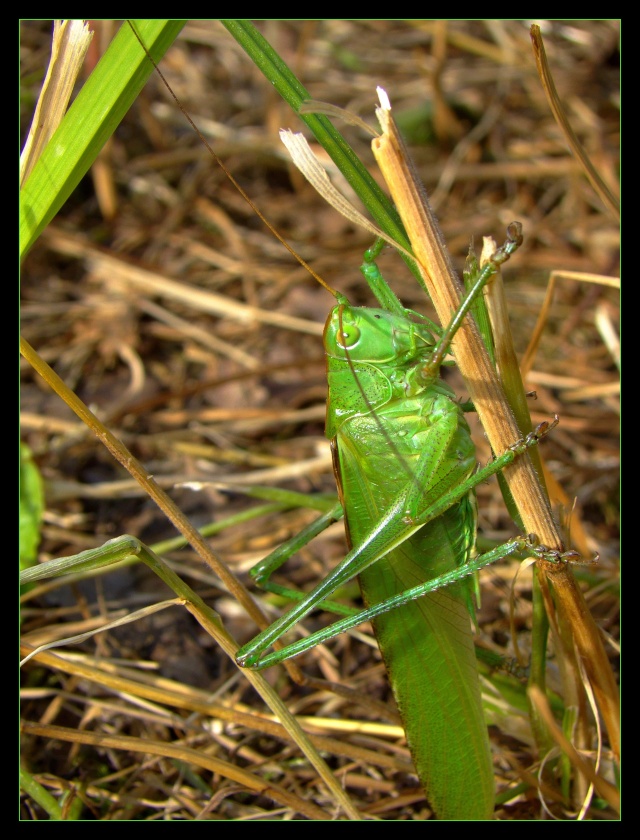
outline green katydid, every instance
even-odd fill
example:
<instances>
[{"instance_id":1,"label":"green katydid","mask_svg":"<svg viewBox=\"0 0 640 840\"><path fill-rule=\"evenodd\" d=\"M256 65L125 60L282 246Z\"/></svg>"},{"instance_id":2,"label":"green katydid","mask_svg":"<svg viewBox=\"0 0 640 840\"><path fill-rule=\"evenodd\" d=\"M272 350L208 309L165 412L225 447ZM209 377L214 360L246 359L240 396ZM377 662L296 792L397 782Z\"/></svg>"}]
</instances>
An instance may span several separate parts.
<instances>
[{"instance_id":1,"label":"green katydid","mask_svg":"<svg viewBox=\"0 0 640 840\"><path fill-rule=\"evenodd\" d=\"M331 574L281 618L238 651L237 662L244 667L263 668L279 662L372 618L418 770L437 814L462 819L489 819L493 808L493 778L486 727L482 712L469 609L471 603L467 575L495 560L522 549L528 541L517 539L471 561L476 521L473 487L514 460L549 430L547 423L477 473L475 451L462 410L453 392L438 375L453 336L478 294L494 273L498 263L509 256L521 240L518 226L512 226L510 239L483 270L447 329L442 334L431 322L403 308L392 293L380 291L382 279L370 255L362 270L385 309L355 308L341 294L328 319L324 335L329 385L326 435L332 440L336 471L351 551ZM367 609L274 652L266 653L267 648L353 575L358 574ZM460 793L441 797L442 785L433 781L437 772L456 778ZM527 547L549 559L560 559L540 548L530 539ZM260 565L256 576L265 577L265 566Z\"/></svg>"}]
</instances>

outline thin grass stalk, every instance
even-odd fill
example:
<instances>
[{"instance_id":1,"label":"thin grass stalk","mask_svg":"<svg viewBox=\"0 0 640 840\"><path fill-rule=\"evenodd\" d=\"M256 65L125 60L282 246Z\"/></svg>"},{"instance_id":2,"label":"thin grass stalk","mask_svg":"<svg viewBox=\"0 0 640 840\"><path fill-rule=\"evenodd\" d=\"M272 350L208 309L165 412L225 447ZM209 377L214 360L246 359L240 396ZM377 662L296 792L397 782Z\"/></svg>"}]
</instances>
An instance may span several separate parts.
<instances>
[{"instance_id":1,"label":"thin grass stalk","mask_svg":"<svg viewBox=\"0 0 640 840\"><path fill-rule=\"evenodd\" d=\"M32 365L76 413L97 435L110 452L140 484L201 557L231 590L258 624L266 626L268 621L244 587L215 556L206 542L174 503L126 448L92 413L35 352L25 340L21 338L21 351ZM246 671L245 676L278 717L325 782L350 819L359 819L359 815L327 766L278 695L259 672ZM169 569L146 549L139 548L142 557L185 601L185 605L234 662L239 645L227 632L214 612Z\"/></svg>"},{"instance_id":2,"label":"thin grass stalk","mask_svg":"<svg viewBox=\"0 0 640 840\"><path fill-rule=\"evenodd\" d=\"M459 305L462 293L460 283L453 269L442 235L389 110L383 108L378 111L384 134L372 143L374 154L405 224L416 258L424 270L424 279L441 322L447 324ZM593 685L607 728L614 753L619 755L619 702L617 688L600 634L574 578L569 564L540 561L536 565L539 573L546 575L555 593L557 610L565 609L584 668ZM476 327L470 318L466 320L452 342L456 360L494 452L503 452L522 436ZM526 456L517 459L503 473L520 512L526 531L535 535L546 548L564 551L563 541L553 518L549 502L530 459Z\"/></svg>"}]
</instances>

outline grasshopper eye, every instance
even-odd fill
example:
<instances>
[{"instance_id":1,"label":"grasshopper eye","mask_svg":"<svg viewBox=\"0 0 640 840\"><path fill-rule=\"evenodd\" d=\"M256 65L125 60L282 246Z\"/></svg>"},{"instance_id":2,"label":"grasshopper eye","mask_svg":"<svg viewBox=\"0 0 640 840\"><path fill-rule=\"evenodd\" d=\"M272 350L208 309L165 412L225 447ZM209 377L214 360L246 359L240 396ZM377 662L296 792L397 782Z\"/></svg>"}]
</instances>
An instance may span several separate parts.
<instances>
[{"instance_id":1,"label":"grasshopper eye","mask_svg":"<svg viewBox=\"0 0 640 840\"><path fill-rule=\"evenodd\" d=\"M361 332L359 328L353 324L346 324L343 322L337 335L337 345L343 349L349 349L355 346L361 338Z\"/></svg>"}]
</instances>

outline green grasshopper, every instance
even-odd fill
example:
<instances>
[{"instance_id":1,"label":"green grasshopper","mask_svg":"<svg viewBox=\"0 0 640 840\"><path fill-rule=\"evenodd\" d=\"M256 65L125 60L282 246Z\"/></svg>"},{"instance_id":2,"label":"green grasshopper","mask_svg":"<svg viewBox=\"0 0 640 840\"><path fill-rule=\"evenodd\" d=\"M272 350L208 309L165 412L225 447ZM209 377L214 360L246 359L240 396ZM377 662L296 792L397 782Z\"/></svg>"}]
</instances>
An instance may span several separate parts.
<instances>
[{"instance_id":1,"label":"green grasshopper","mask_svg":"<svg viewBox=\"0 0 640 840\"><path fill-rule=\"evenodd\" d=\"M237 661L242 667L264 668L302 652L365 621L374 620L375 631L405 725L409 746L431 802L441 818L489 819L493 809L493 774L472 636L473 613L468 575L492 562L525 548L550 560L566 559L535 545L535 538L515 539L486 554L470 559L475 544L476 518L474 487L506 466L548 432L550 424L544 424L477 473L475 448L461 407L450 387L440 377L440 368L457 329L483 287L522 239L518 234L509 240L479 275L445 332L424 318L404 308L386 286L373 260L379 247L368 253L362 270L384 309L354 308L339 294L324 331L329 387L326 434L332 442L335 471L351 551L334 570L287 613L238 651ZM266 652L284 633L357 573L367 609L274 652ZM268 559L255 568L253 575L263 583L274 569ZM455 777L459 793L443 790L437 774Z\"/></svg>"}]
</instances>

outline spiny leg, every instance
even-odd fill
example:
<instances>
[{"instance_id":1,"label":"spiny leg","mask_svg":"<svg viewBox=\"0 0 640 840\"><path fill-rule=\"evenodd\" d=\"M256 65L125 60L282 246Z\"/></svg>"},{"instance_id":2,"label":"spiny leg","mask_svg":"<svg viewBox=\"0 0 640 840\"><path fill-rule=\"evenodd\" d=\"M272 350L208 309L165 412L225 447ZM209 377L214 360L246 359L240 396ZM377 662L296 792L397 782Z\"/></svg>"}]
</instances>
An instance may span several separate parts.
<instances>
[{"instance_id":1,"label":"spiny leg","mask_svg":"<svg viewBox=\"0 0 640 840\"><path fill-rule=\"evenodd\" d=\"M441 338L434 354L433 366L439 368L445 355L448 351L453 337L459 328L465 316L484 287L521 244L523 240L522 225L518 222L512 222L507 229L507 238L504 244L498 248L483 268L473 274L469 281L470 287L447 327L443 330L427 318L404 307L383 277L376 262L377 258L387 243L382 239L378 239L365 253L361 270L373 294L384 309L400 316L412 315L420 319L432 332Z\"/></svg>"},{"instance_id":2,"label":"spiny leg","mask_svg":"<svg viewBox=\"0 0 640 840\"><path fill-rule=\"evenodd\" d=\"M315 609L320 600L342 583L342 578L347 579L359 570L349 571L343 560L344 571L339 575L335 586L331 589L327 580L318 585L318 601L309 603L305 610L300 603L237 652L237 663L244 667L265 667L288 658L290 648L262 657L263 651L312 609ZM404 523L413 532L427 522L433 520L480 483L501 470L529 448L537 444L538 440L550 431L558 422L557 417L553 424L542 423L533 432L514 444L504 453L444 496L420 515ZM497 549L465 566L459 567L444 575L427 582L416 589L423 594L459 580L479 568L523 547L522 537L505 544L503 554ZM397 598L402 599L406 592L392 598L389 606L385 606L389 601L373 607L385 612L399 605ZM330 627L339 628L331 634L331 628L326 628L330 635L322 638L330 638L338 632L343 632L344 621L350 622L355 620L351 617ZM315 634L305 641L309 642L304 651L320 642L309 640L318 638ZM420 594L412 594L417 590L410 590L412 595L399 603L405 603L416 598ZM369 620L370 613L365 611L359 621ZM557 551L550 559L558 562ZM295 653L303 652L296 647ZM311 599L313 592L306 596Z\"/></svg>"},{"instance_id":3,"label":"spiny leg","mask_svg":"<svg viewBox=\"0 0 640 840\"><path fill-rule=\"evenodd\" d=\"M560 552L540 546L534 534L527 537L517 537L486 553L478 556L464 566L459 567L351 616L334 623L329 626L283 648L260 658L258 654L247 658L242 664L257 669L265 668L302 653L342 633L352 629L385 613L402 606L427 594L457 582L498 560L523 551L529 551L537 557L554 563L571 562L579 556L574 551Z\"/></svg>"},{"instance_id":4,"label":"spiny leg","mask_svg":"<svg viewBox=\"0 0 640 840\"><path fill-rule=\"evenodd\" d=\"M302 601L308 594L276 583L270 579L272 574L278 570L288 559L314 539L318 535L343 517L342 506L338 503L331 509L315 520L260 561L249 570L249 575L262 590L276 594L293 601ZM349 616L355 614L357 610L344 604L330 600L324 600L318 604L318 608L340 615Z\"/></svg>"}]
</instances>

